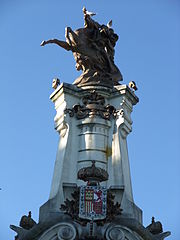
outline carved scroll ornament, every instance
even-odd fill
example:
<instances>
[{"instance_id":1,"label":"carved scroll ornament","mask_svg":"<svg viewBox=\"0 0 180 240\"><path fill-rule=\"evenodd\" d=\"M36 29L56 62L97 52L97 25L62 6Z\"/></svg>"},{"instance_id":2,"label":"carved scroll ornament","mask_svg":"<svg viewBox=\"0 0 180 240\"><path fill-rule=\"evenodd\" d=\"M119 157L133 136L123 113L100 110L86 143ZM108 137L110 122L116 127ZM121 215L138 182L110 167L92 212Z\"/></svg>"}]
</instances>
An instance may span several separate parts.
<instances>
[{"instance_id":1,"label":"carved scroll ornament","mask_svg":"<svg viewBox=\"0 0 180 240\"><path fill-rule=\"evenodd\" d=\"M101 95L95 91L92 91L91 93L86 96L82 98L83 105L78 104L74 105L72 109L68 109L68 107L65 111L65 113L69 113L70 117L71 117L75 116L78 119L82 119L87 117L91 117L98 116L104 119L109 120L110 120L111 117L116 117L117 112L115 108L111 105L107 104L106 106L105 103L105 98Z\"/></svg>"}]
</instances>

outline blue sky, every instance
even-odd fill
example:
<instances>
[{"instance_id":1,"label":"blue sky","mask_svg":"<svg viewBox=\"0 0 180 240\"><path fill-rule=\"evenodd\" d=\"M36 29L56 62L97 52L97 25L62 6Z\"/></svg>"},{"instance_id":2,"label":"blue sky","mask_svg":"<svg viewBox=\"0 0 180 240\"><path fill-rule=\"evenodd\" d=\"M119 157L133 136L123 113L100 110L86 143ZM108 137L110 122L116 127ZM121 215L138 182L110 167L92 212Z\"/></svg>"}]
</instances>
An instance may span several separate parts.
<instances>
[{"instance_id":1,"label":"blue sky","mask_svg":"<svg viewBox=\"0 0 180 240\"><path fill-rule=\"evenodd\" d=\"M180 2L176 0L115 0L108 1L102 0L81 1L35 0L0 0L0 31L1 35L0 54L0 81L1 85L0 104L1 111L0 142L1 149L0 154L1 163L0 180L0 214L1 218L0 231L0 240L13 239L15 233L8 228L10 224L18 225L20 218L31 209L33 217L37 222L39 207L48 199L56 154L58 139L58 134L54 131L53 119L55 115L54 105L49 101L49 96L52 92L51 84L54 77L60 78L61 82L72 83L79 74L75 69L75 63L71 53L53 45L40 48L41 41L51 38L64 39L64 30L67 25L75 29L83 26L82 6L86 6L88 10L98 13L95 19L102 23L106 23L113 18L113 28L120 37L116 47L115 62L123 74L124 79L123 83L128 84L132 79L136 82L139 89L136 93L140 100L139 104L135 106L132 116L133 120L133 130L128 139L129 155L134 197L135 202L143 211L143 220L145 226L149 224L152 216L161 221L165 230L170 230L172 235L169 239L178 239L180 235L179 223L180 205L180 108L180 97L179 93L180 87Z\"/></svg>"}]
</instances>

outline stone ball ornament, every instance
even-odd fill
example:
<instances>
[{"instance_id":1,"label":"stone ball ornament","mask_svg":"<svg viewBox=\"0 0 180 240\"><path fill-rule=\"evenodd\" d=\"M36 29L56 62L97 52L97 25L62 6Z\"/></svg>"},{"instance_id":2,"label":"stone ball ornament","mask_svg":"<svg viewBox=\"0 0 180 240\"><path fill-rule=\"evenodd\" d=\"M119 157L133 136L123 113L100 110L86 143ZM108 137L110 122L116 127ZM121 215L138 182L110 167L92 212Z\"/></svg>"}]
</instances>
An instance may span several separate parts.
<instances>
[{"instance_id":1,"label":"stone ball ornament","mask_svg":"<svg viewBox=\"0 0 180 240\"><path fill-rule=\"evenodd\" d=\"M58 78L54 78L52 82L52 87L53 89L57 89L57 88L60 84L60 80Z\"/></svg>"}]
</instances>

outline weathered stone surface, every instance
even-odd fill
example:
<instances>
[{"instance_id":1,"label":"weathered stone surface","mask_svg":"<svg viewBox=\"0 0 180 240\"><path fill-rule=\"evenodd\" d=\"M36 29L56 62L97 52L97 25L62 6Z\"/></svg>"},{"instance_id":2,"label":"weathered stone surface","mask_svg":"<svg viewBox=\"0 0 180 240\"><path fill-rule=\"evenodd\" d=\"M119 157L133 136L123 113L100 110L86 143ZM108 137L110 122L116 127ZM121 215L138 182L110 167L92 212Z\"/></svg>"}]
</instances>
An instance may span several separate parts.
<instances>
[{"instance_id":1,"label":"weathered stone surface","mask_svg":"<svg viewBox=\"0 0 180 240\"><path fill-rule=\"evenodd\" d=\"M93 227L90 222L83 226L77 222L72 220L69 216L59 213L58 216L53 215L49 218L47 218L45 222L39 223L29 230L27 230L13 226L12 227L18 234L18 240L53 240L57 239L84 240L90 239L107 240L125 239L132 240L162 240L166 237L170 235L170 232L166 232L158 234L153 234L134 218L125 218L122 216L117 217L110 223L104 225L100 225L95 222L93 223Z\"/></svg>"},{"instance_id":2,"label":"weathered stone surface","mask_svg":"<svg viewBox=\"0 0 180 240\"><path fill-rule=\"evenodd\" d=\"M161 223L153 221L146 229L142 224L142 211L135 204L133 198L127 144L127 136L132 130L132 124L131 113L135 104L139 101L134 92L137 88L135 82L131 81L128 86L119 84L123 77L114 62L114 49L118 36L111 27L112 20L106 26L94 21L91 16L96 15L83 8L84 18L84 27L73 31L70 27L66 27L66 41L55 39L42 42L41 47L52 42L68 51L72 51L76 62L76 70L82 70L81 76L75 80L74 85L68 84L60 84L59 79L54 79L52 86L55 89L50 98L55 105L56 113L54 120L56 130L60 135L50 195L49 200L40 208L39 223L35 223L30 214L22 217L19 227L13 225L9 226L17 233L16 240L89 240L161 240L170 235L170 232L163 232ZM87 181L87 186L83 187L83 181ZM83 213L78 213L81 208Z\"/></svg>"},{"instance_id":3,"label":"weathered stone surface","mask_svg":"<svg viewBox=\"0 0 180 240\"><path fill-rule=\"evenodd\" d=\"M80 89L72 85L63 83L54 91L50 97L53 102L54 102L57 113L55 117L55 129L60 133L60 140L58 148L50 196L50 198L54 204L48 207L53 207L53 211L59 211L59 206L64 203L66 191L63 187L64 184L76 184L79 186L85 183L77 179L77 172L80 168L91 166L91 161L95 160L97 166L107 171L109 175L109 181L102 183L104 186L111 187L115 186L118 189L123 187L123 193L122 202L123 214L136 217L141 221L141 211L137 208L138 215L134 213L135 206L133 202L129 165L126 137L130 133L132 121L130 115L133 107L138 101L138 99L132 91L125 85L121 85L113 90L102 87L94 87L94 90L104 98L105 103L114 106L117 111L116 117L111 119L111 121L98 116L88 117L81 119L69 115L69 113L65 113L65 109L70 109L77 103L82 104L82 99L89 94L90 88ZM47 210L46 204L41 208L40 215L40 220L43 215L43 208ZM133 204L127 205L126 199Z\"/></svg>"},{"instance_id":4,"label":"weathered stone surface","mask_svg":"<svg viewBox=\"0 0 180 240\"><path fill-rule=\"evenodd\" d=\"M49 200L40 208L39 223L28 230L14 226L10 227L18 233L18 240L37 240L78 239L82 240L87 239L106 239L153 240L159 240L163 239L170 234L169 232L153 234L142 225L142 212L134 203L132 193L127 146L127 135L131 132L132 128L131 112L133 107L139 100L132 91L125 85L118 86L113 90L99 86L95 88L96 92L104 98L106 104L113 105L117 112L116 116L111 118L111 120L105 119L98 115L88 116L82 119L79 119L65 112L67 108L71 109L75 103L82 104L82 100L92 88L88 87L80 89L75 86L68 84L61 84L52 94L49 98L54 102L56 111L55 122L55 128L60 135L60 139L58 147L53 179L50 196ZM114 203L118 202L123 210L121 213L111 219L111 221L104 221L103 224L97 221L92 223L88 221L83 225L74 219L74 217L66 214L59 208L66 198L72 201L71 194L79 186L85 183L77 179L77 171L83 167L91 166L92 160L95 160L95 165L107 171L109 175L109 179L103 183L115 196Z\"/></svg>"}]
</instances>

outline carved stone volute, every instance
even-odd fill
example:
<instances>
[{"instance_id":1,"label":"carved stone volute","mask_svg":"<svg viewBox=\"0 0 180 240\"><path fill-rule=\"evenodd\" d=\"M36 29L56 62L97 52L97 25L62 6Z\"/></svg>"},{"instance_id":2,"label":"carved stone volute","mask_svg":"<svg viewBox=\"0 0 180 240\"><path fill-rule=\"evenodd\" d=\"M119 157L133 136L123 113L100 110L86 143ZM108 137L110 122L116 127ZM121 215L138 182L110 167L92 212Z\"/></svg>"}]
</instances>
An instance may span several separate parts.
<instances>
[{"instance_id":1,"label":"carved stone volute","mask_svg":"<svg viewBox=\"0 0 180 240\"><path fill-rule=\"evenodd\" d=\"M111 105L109 104L105 105L105 98L94 90L92 91L90 91L87 95L82 98L83 105L77 104L75 104L70 110L69 108L65 109L65 113L69 113L70 118L71 117L75 116L78 119L82 119L87 117L91 117L98 116L104 119L109 120L110 120L111 117L115 118L117 112L115 108Z\"/></svg>"}]
</instances>

